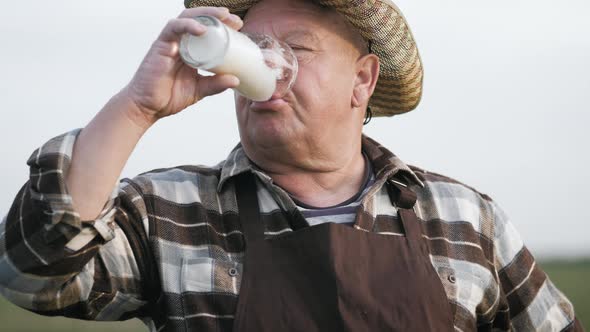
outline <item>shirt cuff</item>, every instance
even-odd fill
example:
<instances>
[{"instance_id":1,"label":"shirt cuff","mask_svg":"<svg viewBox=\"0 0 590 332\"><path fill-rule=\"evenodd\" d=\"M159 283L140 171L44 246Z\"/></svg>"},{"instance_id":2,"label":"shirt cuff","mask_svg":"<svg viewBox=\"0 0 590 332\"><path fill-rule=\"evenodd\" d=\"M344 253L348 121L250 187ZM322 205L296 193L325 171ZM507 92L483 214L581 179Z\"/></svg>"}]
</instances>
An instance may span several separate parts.
<instances>
[{"instance_id":1,"label":"shirt cuff","mask_svg":"<svg viewBox=\"0 0 590 332\"><path fill-rule=\"evenodd\" d=\"M116 209L115 203L119 188L115 187L109 199L96 219L87 221L82 221L77 211L73 209L72 199L65 182L71 163L74 146L81 129L76 129L51 139L39 148L32 154L27 163L30 167L30 190L34 205L39 208L38 215L44 225L46 243L52 243L58 240L64 241L71 250L75 248L79 249L89 242L98 234L107 242L114 237L114 216Z\"/></svg>"}]
</instances>

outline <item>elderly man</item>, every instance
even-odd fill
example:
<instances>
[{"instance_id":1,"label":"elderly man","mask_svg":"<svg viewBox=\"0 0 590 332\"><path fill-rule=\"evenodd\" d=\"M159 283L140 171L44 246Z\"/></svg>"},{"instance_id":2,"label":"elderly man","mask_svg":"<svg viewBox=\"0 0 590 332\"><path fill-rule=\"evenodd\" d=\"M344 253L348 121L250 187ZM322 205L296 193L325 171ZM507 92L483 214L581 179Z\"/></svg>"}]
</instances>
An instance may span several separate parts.
<instances>
[{"instance_id":1,"label":"elderly man","mask_svg":"<svg viewBox=\"0 0 590 332\"><path fill-rule=\"evenodd\" d=\"M34 152L29 161L31 177L19 193L2 227L0 274L3 295L15 303L37 313L100 320L121 320L139 316L154 331L322 331L581 330L571 305L536 264L505 215L490 198L450 178L407 165L361 132L368 111L377 116L389 116L413 110L421 97L422 68L415 43L399 10L391 2L263 0L259 2L199 0L188 3L179 17L170 21L152 46L130 83L108 102L85 128L56 137ZM203 35L207 28L191 18L198 15L213 15L235 30L268 34L292 46L300 68L293 89L284 96L257 103L236 94L235 102L241 143L216 167L183 166L156 170L116 183L123 166L142 135L161 118L175 114L206 97L240 85L233 75L201 76L179 58L179 39L185 33Z\"/></svg>"}]
</instances>

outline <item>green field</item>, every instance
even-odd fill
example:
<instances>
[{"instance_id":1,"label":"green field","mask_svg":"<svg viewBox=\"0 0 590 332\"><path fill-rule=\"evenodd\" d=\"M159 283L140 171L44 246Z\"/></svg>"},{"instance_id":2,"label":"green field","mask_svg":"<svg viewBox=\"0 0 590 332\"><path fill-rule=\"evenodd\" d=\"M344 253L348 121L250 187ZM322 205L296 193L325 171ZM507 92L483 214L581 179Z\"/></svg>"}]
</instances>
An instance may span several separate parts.
<instances>
[{"instance_id":1,"label":"green field","mask_svg":"<svg viewBox=\"0 0 590 332\"><path fill-rule=\"evenodd\" d=\"M103 323L90 322L54 317L44 317L30 313L15 306L0 297L0 331L45 332L67 332L71 331L100 332L107 330L111 332L124 332L147 331L146 327L137 319L125 322ZM578 316L582 321L586 329L590 332L590 259L575 261L548 261L541 264L552 280L568 297L574 304Z\"/></svg>"},{"instance_id":2,"label":"green field","mask_svg":"<svg viewBox=\"0 0 590 332\"><path fill-rule=\"evenodd\" d=\"M552 261L541 263L542 267L559 289L566 294L566 295L574 305L576 315L581 321L586 331L590 331L590 259L575 261Z\"/></svg>"}]
</instances>

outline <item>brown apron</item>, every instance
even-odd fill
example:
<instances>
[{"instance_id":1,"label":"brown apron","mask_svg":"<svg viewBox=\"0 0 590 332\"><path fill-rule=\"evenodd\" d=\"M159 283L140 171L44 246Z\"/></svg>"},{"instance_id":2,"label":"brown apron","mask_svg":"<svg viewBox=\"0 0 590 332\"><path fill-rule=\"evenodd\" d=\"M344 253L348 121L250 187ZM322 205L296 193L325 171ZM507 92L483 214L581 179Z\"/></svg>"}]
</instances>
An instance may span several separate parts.
<instances>
[{"instance_id":1,"label":"brown apron","mask_svg":"<svg viewBox=\"0 0 590 332\"><path fill-rule=\"evenodd\" d=\"M290 232L268 239L264 238L264 224L260 218L254 174L246 173L238 176L236 185L238 206L246 240L246 248L242 281L233 328L234 331L447 331L453 330L452 311L441 282L431 265L425 243L422 238L418 220L412 208L417 196L403 185L388 180L390 197L396 206L404 228L406 236L385 235L363 231L344 225L326 223L311 227L300 225Z\"/></svg>"}]
</instances>

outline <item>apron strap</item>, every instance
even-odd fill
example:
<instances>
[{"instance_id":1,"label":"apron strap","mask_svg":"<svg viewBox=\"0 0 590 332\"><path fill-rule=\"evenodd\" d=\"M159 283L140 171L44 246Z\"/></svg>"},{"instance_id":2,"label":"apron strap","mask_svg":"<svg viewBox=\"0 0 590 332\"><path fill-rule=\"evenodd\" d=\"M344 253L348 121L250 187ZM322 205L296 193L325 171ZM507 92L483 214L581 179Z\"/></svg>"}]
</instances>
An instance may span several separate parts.
<instances>
[{"instance_id":1,"label":"apron strap","mask_svg":"<svg viewBox=\"0 0 590 332\"><path fill-rule=\"evenodd\" d=\"M388 185L387 189L392 204L398 208L398 216L401 220L405 232L411 246L420 247L419 250L423 251L427 250L423 244L422 234L419 220L413 208L418 196L403 183L393 178L387 180Z\"/></svg>"},{"instance_id":2,"label":"apron strap","mask_svg":"<svg viewBox=\"0 0 590 332\"><path fill-rule=\"evenodd\" d=\"M259 241L264 239L264 224L260 217L259 204L257 194L255 175L249 172L245 172L235 177L235 187L239 216L242 226L246 242L246 245L253 241ZM392 204L398 208L398 216L401 220L407 238L413 247L420 247L419 250L427 252L424 242L421 235L420 223L413 208L417 198L417 195L407 187L407 185L393 178L387 180L388 185L387 189Z\"/></svg>"},{"instance_id":3,"label":"apron strap","mask_svg":"<svg viewBox=\"0 0 590 332\"><path fill-rule=\"evenodd\" d=\"M255 176L249 172L245 172L235 177L235 189L238 208L238 213L241 225L244 233L246 244L264 239L264 224L260 217L259 203L258 201Z\"/></svg>"}]
</instances>

